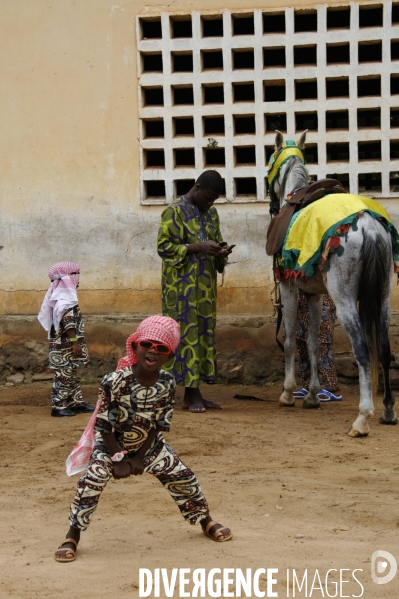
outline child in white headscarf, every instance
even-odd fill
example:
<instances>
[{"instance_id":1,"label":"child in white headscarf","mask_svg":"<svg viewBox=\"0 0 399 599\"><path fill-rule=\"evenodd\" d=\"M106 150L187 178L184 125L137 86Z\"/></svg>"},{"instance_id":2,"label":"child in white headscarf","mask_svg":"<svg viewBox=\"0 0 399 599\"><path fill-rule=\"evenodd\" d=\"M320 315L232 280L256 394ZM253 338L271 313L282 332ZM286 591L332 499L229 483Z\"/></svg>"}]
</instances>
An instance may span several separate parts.
<instances>
[{"instance_id":1,"label":"child in white headscarf","mask_svg":"<svg viewBox=\"0 0 399 599\"><path fill-rule=\"evenodd\" d=\"M91 412L95 409L84 402L77 375L77 367L86 364L89 360L87 348L84 337L84 324L78 304L77 289L79 283L80 265L69 262L59 262L52 266L49 272L51 282L44 299L38 317L39 321L48 333L49 345L49 367L55 371L55 375L52 390L52 406L51 415L56 417L73 416L81 412Z\"/></svg>"}]
</instances>

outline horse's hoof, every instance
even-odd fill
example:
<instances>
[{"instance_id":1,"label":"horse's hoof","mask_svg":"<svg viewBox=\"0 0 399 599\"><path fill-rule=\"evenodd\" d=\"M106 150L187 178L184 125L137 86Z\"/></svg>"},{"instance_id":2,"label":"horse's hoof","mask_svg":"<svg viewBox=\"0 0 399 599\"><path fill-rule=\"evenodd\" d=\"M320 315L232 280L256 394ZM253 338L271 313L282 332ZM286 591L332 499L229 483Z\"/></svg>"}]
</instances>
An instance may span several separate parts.
<instances>
[{"instance_id":1,"label":"horse's hoof","mask_svg":"<svg viewBox=\"0 0 399 599\"><path fill-rule=\"evenodd\" d=\"M393 410L389 412L385 411L383 412L381 417L379 420L380 424L393 425L397 425L398 421L397 416L395 410Z\"/></svg>"},{"instance_id":2,"label":"horse's hoof","mask_svg":"<svg viewBox=\"0 0 399 599\"><path fill-rule=\"evenodd\" d=\"M318 402L304 400L303 403L303 408L308 409L319 409L320 407L320 401Z\"/></svg>"},{"instance_id":3,"label":"horse's hoof","mask_svg":"<svg viewBox=\"0 0 399 599\"><path fill-rule=\"evenodd\" d=\"M295 407L295 400L292 395L293 394L288 392L284 391L283 392L279 398L279 403L280 407Z\"/></svg>"},{"instance_id":4,"label":"horse's hoof","mask_svg":"<svg viewBox=\"0 0 399 599\"><path fill-rule=\"evenodd\" d=\"M368 418L374 414L371 411L367 413L359 414L358 416L351 426L348 432L348 436L355 438L359 438L368 436L370 429L368 422Z\"/></svg>"},{"instance_id":5,"label":"horse's hoof","mask_svg":"<svg viewBox=\"0 0 399 599\"><path fill-rule=\"evenodd\" d=\"M347 433L349 437L356 438L367 437L369 433L370 432L361 432L358 430L352 427L351 427Z\"/></svg>"}]
</instances>

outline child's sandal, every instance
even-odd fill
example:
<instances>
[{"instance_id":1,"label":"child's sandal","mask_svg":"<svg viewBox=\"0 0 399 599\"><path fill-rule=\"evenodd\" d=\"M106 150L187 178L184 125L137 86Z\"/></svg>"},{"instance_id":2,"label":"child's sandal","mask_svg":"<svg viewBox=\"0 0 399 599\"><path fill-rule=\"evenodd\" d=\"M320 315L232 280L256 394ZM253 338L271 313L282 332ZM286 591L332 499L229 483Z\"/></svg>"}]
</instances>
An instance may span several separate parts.
<instances>
[{"instance_id":1,"label":"child's sandal","mask_svg":"<svg viewBox=\"0 0 399 599\"><path fill-rule=\"evenodd\" d=\"M54 557L57 562L69 562L73 561L77 558L75 557L78 543L75 539L71 538L66 538L58 548L57 551L61 549L66 552L64 556L58 556L55 553ZM75 545L75 549L74 549L67 547L62 547L67 543L71 543Z\"/></svg>"},{"instance_id":2,"label":"child's sandal","mask_svg":"<svg viewBox=\"0 0 399 599\"><path fill-rule=\"evenodd\" d=\"M342 401L342 395L336 395L332 392L329 391L325 389L322 389L318 394L318 396L321 402Z\"/></svg>"},{"instance_id":3,"label":"child's sandal","mask_svg":"<svg viewBox=\"0 0 399 599\"><path fill-rule=\"evenodd\" d=\"M222 530L230 530L226 527L213 521L208 523L203 531L205 535L210 537L213 540L217 542L224 542L230 540L234 535L230 532L227 536L223 535ZM209 532L213 526L218 526L218 528L212 533Z\"/></svg>"}]
</instances>

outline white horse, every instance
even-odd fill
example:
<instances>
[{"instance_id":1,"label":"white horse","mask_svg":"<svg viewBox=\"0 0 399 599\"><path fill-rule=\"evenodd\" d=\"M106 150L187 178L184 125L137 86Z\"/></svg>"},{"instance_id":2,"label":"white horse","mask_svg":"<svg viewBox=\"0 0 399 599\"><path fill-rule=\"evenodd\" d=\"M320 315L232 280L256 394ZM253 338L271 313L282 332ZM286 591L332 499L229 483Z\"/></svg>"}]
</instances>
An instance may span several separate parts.
<instances>
[{"instance_id":1,"label":"white horse","mask_svg":"<svg viewBox=\"0 0 399 599\"><path fill-rule=\"evenodd\" d=\"M350 228L347 236L340 239L344 250L343 255L332 254L328 259L330 263L327 271L308 279L299 278L280 282L282 307L285 324L285 377L283 391L278 402L283 406L294 406L293 392L296 388L294 364L295 356L298 288L309 294L309 315L310 321L307 346L311 367L311 379L308 393L303 402L304 408L318 408L320 401L317 394L320 390L318 371L318 341L322 307L322 294L328 293L335 303L340 324L349 336L359 371L360 396L359 413L348 433L352 437L368 436L369 430L368 418L374 413L373 395L376 391L378 379L379 361L382 366L384 384L383 411L380 422L386 424L397 424L397 417L394 407L395 400L392 394L389 379L389 369L391 356L388 332L390 321L390 295L394 273L392 243L391 236L380 223L365 212L357 222L356 230ZM295 155L281 165L272 185L281 209L287 196L308 185L308 174L302 161ZM281 149L284 141L281 133L277 132L275 143L277 152ZM301 136L298 146L303 151L306 137L306 130Z\"/></svg>"}]
</instances>

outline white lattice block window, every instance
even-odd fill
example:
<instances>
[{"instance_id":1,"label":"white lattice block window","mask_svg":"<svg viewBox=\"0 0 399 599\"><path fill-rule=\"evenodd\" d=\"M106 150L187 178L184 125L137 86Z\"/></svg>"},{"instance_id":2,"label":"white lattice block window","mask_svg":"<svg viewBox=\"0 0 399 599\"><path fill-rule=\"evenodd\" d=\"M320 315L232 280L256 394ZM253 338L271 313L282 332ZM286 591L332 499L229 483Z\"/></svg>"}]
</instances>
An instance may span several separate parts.
<instances>
[{"instance_id":1,"label":"white lattice block window","mask_svg":"<svg viewBox=\"0 0 399 599\"><path fill-rule=\"evenodd\" d=\"M225 192L218 201L239 202L267 202L267 164L274 145L275 131L280 129L288 139L296 139L304 129L308 129L306 158L311 180L331 176L339 179L353 193L363 193L370 196L397 197L399 193L399 2L385 1L373 4L352 2L335 7L316 5L311 9L303 10L287 7L268 11L257 9L239 12L226 10L213 13L194 11L184 14L161 13L157 16L139 16L137 22L139 89L141 202L145 204L167 203L188 190L204 169L214 168L219 171L225 181Z\"/></svg>"}]
</instances>

